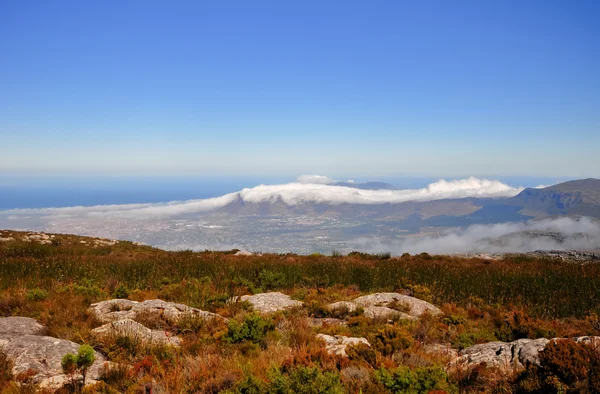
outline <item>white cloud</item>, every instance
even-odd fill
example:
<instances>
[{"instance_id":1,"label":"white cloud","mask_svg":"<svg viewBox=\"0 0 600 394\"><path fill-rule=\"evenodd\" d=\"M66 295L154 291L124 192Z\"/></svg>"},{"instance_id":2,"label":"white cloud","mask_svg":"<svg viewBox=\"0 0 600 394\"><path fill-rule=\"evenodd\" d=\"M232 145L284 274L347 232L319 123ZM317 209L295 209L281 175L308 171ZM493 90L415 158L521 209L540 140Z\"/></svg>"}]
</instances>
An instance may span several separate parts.
<instances>
[{"instance_id":1,"label":"white cloud","mask_svg":"<svg viewBox=\"0 0 600 394\"><path fill-rule=\"evenodd\" d=\"M326 184L324 185L331 184L338 182L326 176L318 175L302 175L298 177L297 176L296 181L297 183L308 184Z\"/></svg>"},{"instance_id":2,"label":"white cloud","mask_svg":"<svg viewBox=\"0 0 600 394\"><path fill-rule=\"evenodd\" d=\"M396 255L404 253L458 254L473 253L507 253L526 252L538 250L600 249L600 222L586 217L580 218L561 217L554 219L532 220L533 221L483 225L473 225L463 229L458 229L440 234L409 238L390 242L377 238L363 237L350 242L351 249L373 252L389 252Z\"/></svg>"},{"instance_id":3,"label":"white cloud","mask_svg":"<svg viewBox=\"0 0 600 394\"><path fill-rule=\"evenodd\" d=\"M302 176L304 182L312 179L311 183L302 183L298 182L279 185L261 185L218 197L206 199L160 203L112 205L105 205L86 207L79 206L75 207L35 209L20 209L0 211L0 215L22 216L31 215L65 218L79 216L109 216L129 218L172 217L179 215L214 211L240 199L247 203L271 202L280 200L291 207L307 202L337 204L368 204L401 203L411 201L425 201L454 198L479 197L510 197L519 193L523 188L515 188L495 180L480 179L472 177L466 179L449 181L441 180L421 189L389 190L365 190L323 183L333 180L320 176Z\"/></svg>"}]
</instances>

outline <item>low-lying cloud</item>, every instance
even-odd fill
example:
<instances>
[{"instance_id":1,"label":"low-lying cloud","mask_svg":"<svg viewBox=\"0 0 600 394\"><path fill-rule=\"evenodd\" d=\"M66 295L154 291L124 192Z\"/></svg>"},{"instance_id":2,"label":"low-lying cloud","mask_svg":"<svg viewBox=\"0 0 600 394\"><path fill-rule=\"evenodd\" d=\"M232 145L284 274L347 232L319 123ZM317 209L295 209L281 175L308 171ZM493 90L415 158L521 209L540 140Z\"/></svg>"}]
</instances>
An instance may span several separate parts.
<instances>
[{"instance_id":1,"label":"low-lying cloud","mask_svg":"<svg viewBox=\"0 0 600 394\"><path fill-rule=\"evenodd\" d=\"M239 200L248 203L260 203L281 201L289 206L295 206L306 203L351 204L380 204L389 203L393 204L414 201L427 201L443 199L475 197L512 197L524 189L516 188L495 180L480 179L473 177L453 181L440 180L421 189L389 190L366 190L330 184L335 180L322 176L300 176L296 182L278 185L261 185L213 198L162 203L107 205L85 207L79 206L75 207L32 209L19 209L0 211L0 216L15 218L34 215L45 217L56 217L65 218L81 216L90 217L96 216L129 218L172 217L182 215L215 211Z\"/></svg>"},{"instance_id":2,"label":"low-lying cloud","mask_svg":"<svg viewBox=\"0 0 600 394\"><path fill-rule=\"evenodd\" d=\"M395 255L399 255L403 253L458 254L483 253L515 253L541 250L600 249L600 221L584 217L578 218L562 217L558 218L486 225L473 225L463 229L458 229L437 234L409 237L394 241L365 237L350 242L350 246L357 250L372 252L389 252Z\"/></svg>"}]
</instances>

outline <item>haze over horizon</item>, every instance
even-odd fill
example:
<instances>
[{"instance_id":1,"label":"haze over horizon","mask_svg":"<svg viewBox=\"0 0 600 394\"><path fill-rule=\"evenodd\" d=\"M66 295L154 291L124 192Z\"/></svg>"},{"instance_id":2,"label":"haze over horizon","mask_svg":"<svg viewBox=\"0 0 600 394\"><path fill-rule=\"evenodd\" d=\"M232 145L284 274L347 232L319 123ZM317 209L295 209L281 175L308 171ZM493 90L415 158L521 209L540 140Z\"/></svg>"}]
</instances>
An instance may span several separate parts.
<instances>
[{"instance_id":1,"label":"haze over horizon","mask_svg":"<svg viewBox=\"0 0 600 394\"><path fill-rule=\"evenodd\" d=\"M305 2L294 4L270 1L202 3L118 2L84 3L71 1L29 3L5 2L0 5L0 137L0 175L18 177L186 176L287 178L301 174L327 174L331 176L393 176L399 174L445 178L491 175L577 178L598 176L600 135L600 30L597 23L600 7L596 1L531 1L523 2L381 2L374 4L355 2Z\"/></svg>"}]
</instances>

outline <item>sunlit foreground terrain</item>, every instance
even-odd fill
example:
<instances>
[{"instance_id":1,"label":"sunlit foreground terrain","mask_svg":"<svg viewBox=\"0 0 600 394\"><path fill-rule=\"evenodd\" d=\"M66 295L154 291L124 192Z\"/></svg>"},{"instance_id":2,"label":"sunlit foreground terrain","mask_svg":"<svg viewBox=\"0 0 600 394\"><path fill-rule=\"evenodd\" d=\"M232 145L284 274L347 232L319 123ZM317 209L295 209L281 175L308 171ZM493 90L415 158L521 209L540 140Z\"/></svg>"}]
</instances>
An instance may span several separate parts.
<instances>
[{"instance_id":1,"label":"sunlit foreground terrain","mask_svg":"<svg viewBox=\"0 0 600 394\"><path fill-rule=\"evenodd\" d=\"M4 393L57 392L151 393L472 393L587 393L600 392L600 307L600 265L518 255L506 256L499 260L472 259L424 254L395 257L357 253L341 256L274 254L255 255L233 252L169 252L131 243L66 235L34 234L0 230L0 386Z\"/></svg>"}]
</instances>

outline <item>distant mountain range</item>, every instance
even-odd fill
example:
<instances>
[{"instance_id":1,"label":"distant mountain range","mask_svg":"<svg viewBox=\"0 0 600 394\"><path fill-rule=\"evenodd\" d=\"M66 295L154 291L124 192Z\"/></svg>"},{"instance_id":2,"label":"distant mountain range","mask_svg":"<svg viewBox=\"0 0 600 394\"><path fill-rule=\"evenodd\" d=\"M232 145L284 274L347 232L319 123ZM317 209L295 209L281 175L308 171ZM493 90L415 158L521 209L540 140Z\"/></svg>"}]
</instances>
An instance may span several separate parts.
<instances>
[{"instance_id":1,"label":"distant mountain range","mask_svg":"<svg viewBox=\"0 0 600 394\"><path fill-rule=\"evenodd\" d=\"M488 224L560 216L587 216L600 219L600 180L591 178L571 181L544 188L527 188L514 197L506 198L479 198L445 199L419 202L415 201L396 203L370 204L342 204L303 202L292 206L288 205L281 199L257 203L247 202L240 198L218 210L223 213L242 215L279 216L314 215L337 218L343 220L371 220L390 223L394 222L403 228L414 230L423 227L463 227L473 224ZM335 185L358 189L379 190L394 190L394 186L380 182L353 183L349 182L339 182Z\"/></svg>"}]
</instances>

